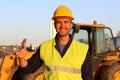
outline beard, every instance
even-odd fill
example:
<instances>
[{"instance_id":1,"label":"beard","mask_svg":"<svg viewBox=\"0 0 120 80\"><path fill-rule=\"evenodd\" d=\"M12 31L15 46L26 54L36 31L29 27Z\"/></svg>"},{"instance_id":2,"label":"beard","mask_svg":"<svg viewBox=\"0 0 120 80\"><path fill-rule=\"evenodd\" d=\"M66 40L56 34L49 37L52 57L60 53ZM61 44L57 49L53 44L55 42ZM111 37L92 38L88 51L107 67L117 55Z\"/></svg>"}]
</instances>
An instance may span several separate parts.
<instances>
[{"instance_id":1,"label":"beard","mask_svg":"<svg viewBox=\"0 0 120 80\"><path fill-rule=\"evenodd\" d=\"M67 34L63 35L59 35L58 33L59 37L63 37L67 36Z\"/></svg>"}]
</instances>

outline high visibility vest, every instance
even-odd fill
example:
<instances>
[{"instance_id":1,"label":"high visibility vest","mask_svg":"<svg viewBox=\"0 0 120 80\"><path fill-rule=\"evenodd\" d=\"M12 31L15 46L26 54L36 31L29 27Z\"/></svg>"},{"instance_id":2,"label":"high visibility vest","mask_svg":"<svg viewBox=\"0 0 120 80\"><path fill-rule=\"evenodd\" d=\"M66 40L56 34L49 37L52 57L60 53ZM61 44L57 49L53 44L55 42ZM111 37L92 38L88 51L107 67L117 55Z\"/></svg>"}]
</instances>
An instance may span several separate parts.
<instances>
[{"instance_id":1,"label":"high visibility vest","mask_svg":"<svg viewBox=\"0 0 120 80\"><path fill-rule=\"evenodd\" d=\"M88 45L81 43L75 40L73 40L71 44L63 57L60 56L60 54L55 47L56 43L55 44L55 39L53 39L48 41L47 41L41 44L40 53L40 58L44 61L45 67L44 76L44 80L82 80L81 75L81 67L85 59L87 53L88 47Z\"/></svg>"}]
</instances>

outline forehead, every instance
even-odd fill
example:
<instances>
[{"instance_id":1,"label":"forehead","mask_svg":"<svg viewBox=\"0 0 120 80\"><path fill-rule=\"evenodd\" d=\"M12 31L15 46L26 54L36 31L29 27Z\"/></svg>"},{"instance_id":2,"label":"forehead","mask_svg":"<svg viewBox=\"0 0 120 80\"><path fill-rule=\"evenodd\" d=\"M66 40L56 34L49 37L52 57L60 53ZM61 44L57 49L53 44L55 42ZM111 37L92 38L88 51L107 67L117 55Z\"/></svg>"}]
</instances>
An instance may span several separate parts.
<instances>
[{"instance_id":1,"label":"forehead","mask_svg":"<svg viewBox=\"0 0 120 80\"><path fill-rule=\"evenodd\" d=\"M55 18L55 21L59 21L63 20L66 21L64 20L70 21L72 19L69 17L59 17Z\"/></svg>"}]
</instances>

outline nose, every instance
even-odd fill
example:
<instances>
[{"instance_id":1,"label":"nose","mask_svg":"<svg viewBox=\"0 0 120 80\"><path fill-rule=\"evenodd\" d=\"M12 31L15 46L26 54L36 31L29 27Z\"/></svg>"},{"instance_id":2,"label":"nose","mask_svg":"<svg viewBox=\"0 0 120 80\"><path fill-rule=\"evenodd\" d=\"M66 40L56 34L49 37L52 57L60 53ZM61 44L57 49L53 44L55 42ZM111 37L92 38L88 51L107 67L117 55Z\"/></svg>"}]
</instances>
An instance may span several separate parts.
<instances>
[{"instance_id":1,"label":"nose","mask_svg":"<svg viewBox=\"0 0 120 80\"><path fill-rule=\"evenodd\" d=\"M64 27L65 23L63 22L61 22L61 27Z\"/></svg>"}]
</instances>

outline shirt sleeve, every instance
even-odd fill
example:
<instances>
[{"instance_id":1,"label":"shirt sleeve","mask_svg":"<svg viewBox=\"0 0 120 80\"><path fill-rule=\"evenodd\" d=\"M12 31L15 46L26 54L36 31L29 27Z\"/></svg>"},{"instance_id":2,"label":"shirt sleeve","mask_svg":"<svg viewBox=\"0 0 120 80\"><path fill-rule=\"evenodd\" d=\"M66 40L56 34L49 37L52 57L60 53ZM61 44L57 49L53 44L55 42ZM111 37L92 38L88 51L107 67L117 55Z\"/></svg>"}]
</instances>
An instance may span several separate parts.
<instances>
[{"instance_id":1,"label":"shirt sleeve","mask_svg":"<svg viewBox=\"0 0 120 80\"><path fill-rule=\"evenodd\" d=\"M21 67L23 73L27 74L32 73L33 73L42 66L43 62L40 58L40 45L39 47L36 51L34 55L33 53L33 55L29 60L28 58L28 63L26 67L22 68L24 67Z\"/></svg>"},{"instance_id":2,"label":"shirt sleeve","mask_svg":"<svg viewBox=\"0 0 120 80\"><path fill-rule=\"evenodd\" d=\"M83 80L93 80L93 67L92 69L93 64L93 60L91 54L90 56L90 52L88 52L86 56L86 58L82 66L82 71L81 69L82 75Z\"/></svg>"}]
</instances>

